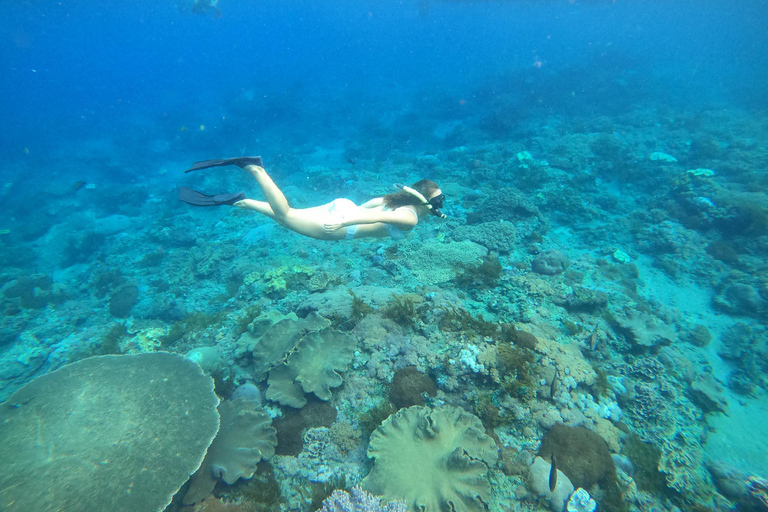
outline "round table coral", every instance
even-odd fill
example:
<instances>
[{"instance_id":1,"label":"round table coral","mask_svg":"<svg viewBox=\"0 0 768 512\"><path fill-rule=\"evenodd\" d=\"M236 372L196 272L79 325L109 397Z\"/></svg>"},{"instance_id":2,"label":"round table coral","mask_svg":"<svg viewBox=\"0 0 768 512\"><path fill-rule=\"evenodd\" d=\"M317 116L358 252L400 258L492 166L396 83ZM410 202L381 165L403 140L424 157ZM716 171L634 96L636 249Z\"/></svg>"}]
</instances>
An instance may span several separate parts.
<instances>
[{"instance_id":1,"label":"round table coral","mask_svg":"<svg viewBox=\"0 0 768 512\"><path fill-rule=\"evenodd\" d=\"M36 512L56 511L77 512L99 511L122 512L150 512L163 510L180 487L200 465L219 427L218 400L213 390L213 382L196 363L170 353L149 353L137 355L108 355L81 360L38 378L22 387L0 406L0 498L0 507L3 511Z\"/></svg>"}]
</instances>

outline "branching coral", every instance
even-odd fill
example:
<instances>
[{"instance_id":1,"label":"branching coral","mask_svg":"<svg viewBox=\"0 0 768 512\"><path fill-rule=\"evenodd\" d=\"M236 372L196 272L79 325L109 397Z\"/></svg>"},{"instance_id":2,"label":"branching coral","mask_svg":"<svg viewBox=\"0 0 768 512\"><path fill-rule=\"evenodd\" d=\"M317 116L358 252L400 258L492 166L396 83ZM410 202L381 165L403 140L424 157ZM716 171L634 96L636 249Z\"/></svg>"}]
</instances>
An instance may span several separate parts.
<instances>
[{"instance_id":1,"label":"branching coral","mask_svg":"<svg viewBox=\"0 0 768 512\"><path fill-rule=\"evenodd\" d=\"M381 498L371 495L358 486L354 486L349 493L342 490L335 490L323 503L322 509L318 512L406 512L408 509L405 503L401 501L394 501L385 505L381 503Z\"/></svg>"}]
</instances>

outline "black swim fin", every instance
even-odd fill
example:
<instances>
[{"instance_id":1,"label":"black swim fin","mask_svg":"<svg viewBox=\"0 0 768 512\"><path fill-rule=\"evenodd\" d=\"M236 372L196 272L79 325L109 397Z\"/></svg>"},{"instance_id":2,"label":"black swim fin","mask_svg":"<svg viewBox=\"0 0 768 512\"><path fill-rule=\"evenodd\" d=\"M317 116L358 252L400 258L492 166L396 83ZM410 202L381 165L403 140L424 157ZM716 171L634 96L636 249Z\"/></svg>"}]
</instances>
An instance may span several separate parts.
<instances>
[{"instance_id":1,"label":"black swim fin","mask_svg":"<svg viewBox=\"0 0 768 512\"><path fill-rule=\"evenodd\" d=\"M247 165L255 165L263 167L263 162L260 156L254 157L238 157L232 158L207 160L194 163L185 173L215 167L233 165L241 167Z\"/></svg>"},{"instance_id":2,"label":"black swim fin","mask_svg":"<svg viewBox=\"0 0 768 512\"><path fill-rule=\"evenodd\" d=\"M205 207L209 206L232 205L236 202L246 198L245 192L211 195L207 195L186 187L179 187L179 199L184 202L196 206L201 206Z\"/></svg>"}]
</instances>

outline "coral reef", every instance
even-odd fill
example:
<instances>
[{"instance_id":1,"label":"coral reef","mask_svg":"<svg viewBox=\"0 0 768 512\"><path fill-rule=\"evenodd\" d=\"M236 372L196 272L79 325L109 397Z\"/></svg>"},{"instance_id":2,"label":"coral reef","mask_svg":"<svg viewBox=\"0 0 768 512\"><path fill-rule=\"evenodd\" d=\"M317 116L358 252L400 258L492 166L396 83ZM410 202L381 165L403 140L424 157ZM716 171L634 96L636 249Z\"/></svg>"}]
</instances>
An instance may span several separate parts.
<instances>
[{"instance_id":1,"label":"coral reef","mask_svg":"<svg viewBox=\"0 0 768 512\"><path fill-rule=\"evenodd\" d=\"M384 305L390 300L392 296L398 294L397 290L392 288L371 286L362 286L351 288L344 286L339 286L319 293L314 293L300 303L296 310L297 314L303 316L314 311L325 318L334 319L334 325L352 323L357 322L374 308Z\"/></svg>"},{"instance_id":2,"label":"coral reef","mask_svg":"<svg viewBox=\"0 0 768 512\"><path fill-rule=\"evenodd\" d=\"M545 275L556 275L564 272L568 268L570 263L568 257L560 251L556 250L549 250L538 255L531 263L531 267L534 272Z\"/></svg>"},{"instance_id":3,"label":"coral reef","mask_svg":"<svg viewBox=\"0 0 768 512\"><path fill-rule=\"evenodd\" d=\"M492 253L482 258L480 265L469 265L465 264L460 266L459 271L454 280L457 285L462 288L473 291L496 287L499 283L500 278L502 274L502 266L497 254Z\"/></svg>"},{"instance_id":4,"label":"coral reef","mask_svg":"<svg viewBox=\"0 0 768 512\"><path fill-rule=\"evenodd\" d=\"M125 318L129 316L131 311L138 301L138 287L131 284L127 284L115 291L111 297L109 303L109 310L112 315L117 318Z\"/></svg>"},{"instance_id":5,"label":"coral reef","mask_svg":"<svg viewBox=\"0 0 768 512\"><path fill-rule=\"evenodd\" d=\"M723 389L710 373L702 373L697 376L695 380L691 383L691 399L706 412L727 412L728 408L728 403L723 393Z\"/></svg>"},{"instance_id":6,"label":"coral reef","mask_svg":"<svg viewBox=\"0 0 768 512\"><path fill-rule=\"evenodd\" d=\"M551 464L547 462L542 457L536 456L529 470L530 472L532 489L538 496L547 499L553 512L562 512L566 502L574 491L574 486L566 474L557 469L557 481L554 490L551 490L549 481L551 470Z\"/></svg>"},{"instance_id":7,"label":"coral reef","mask_svg":"<svg viewBox=\"0 0 768 512\"><path fill-rule=\"evenodd\" d=\"M405 327L409 327L413 325L416 319L416 311L415 307L416 297L409 295L393 295L384 307L382 312L384 317L389 319L401 326Z\"/></svg>"},{"instance_id":8,"label":"coral reef","mask_svg":"<svg viewBox=\"0 0 768 512\"><path fill-rule=\"evenodd\" d=\"M623 308L619 310L612 309L609 321L614 330L615 330L636 347L642 350L662 345L672 344L678 341L678 335L676 329L661 319L647 312L634 308Z\"/></svg>"},{"instance_id":9,"label":"coral reef","mask_svg":"<svg viewBox=\"0 0 768 512\"><path fill-rule=\"evenodd\" d=\"M395 500L385 504L381 504L381 498L373 495L365 491L359 486L355 486L349 492L342 490L335 490L328 498L323 501L322 507L319 512L406 512L408 508L404 501Z\"/></svg>"},{"instance_id":10,"label":"coral reef","mask_svg":"<svg viewBox=\"0 0 768 512\"><path fill-rule=\"evenodd\" d=\"M237 399L219 403L218 410L221 418L219 431L208 450L202 465L192 476L189 486L183 498L185 505L193 504L210 495L216 483L220 480L232 486L239 478L248 479L255 473L257 464L262 460L267 460L273 456L277 442L276 430L272 427L270 416L253 402L245 399Z\"/></svg>"},{"instance_id":11,"label":"coral reef","mask_svg":"<svg viewBox=\"0 0 768 512\"><path fill-rule=\"evenodd\" d=\"M599 485L604 494L602 504L612 510L620 510L624 508L618 489L614 462L606 442L596 433L583 427L571 427L561 424L557 424L547 431L543 439L538 455L547 460L554 454L558 462L558 466L568 477L575 487L591 488L595 484Z\"/></svg>"},{"instance_id":12,"label":"coral reef","mask_svg":"<svg viewBox=\"0 0 768 512\"><path fill-rule=\"evenodd\" d=\"M429 376L419 372L417 368L413 366L408 366L396 372L394 376L389 394L390 401L399 409L406 408L414 405L425 406L424 397L426 395L433 397L436 395L437 387L435 383Z\"/></svg>"},{"instance_id":13,"label":"coral reef","mask_svg":"<svg viewBox=\"0 0 768 512\"><path fill-rule=\"evenodd\" d=\"M482 424L478 418L452 406L443 406L436 408L415 406L399 411L386 420L371 436L367 455L374 459L374 467L363 483L364 488L389 499L404 499L412 511L450 509L482 512L490 501L490 486L486 476L489 469L495 467L498 457L498 452L495 442L485 434Z\"/></svg>"},{"instance_id":14,"label":"coral reef","mask_svg":"<svg viewBox=\"0 0 768 512\"><path fill-rule=\"evenodd\" d=\"M4 297L14 299L18 299L18 303L21 308L28 309L42 309L53 299L55 295L53 291L53 281L51 277L46 275L34 275L21 277L4 288L3 293Z\"/></svg>"},{"instance_id":15,"label":"coral reef","mask_svg":"<svg viewBox=\"0 0 768 512\"><path fill-rule=\"evenodd\" d=\"M277 365L270 370L266 398L296 408L302 407L307 403L303 393L313 393L322 400L329 400L331 396L330 388L337 387L342 384L342 378L338 371L344 371L352 359L354 350L354 339L347 334L327 327L319 331L312 331L302 337L285 362Z\"/></svg>"},{"instance_id":16,"label":"coral reef","mask_svg":"<svg viewBox=\"0 0 768 512\"><path fill-rule=\"evenodd\" d=\"M318 427L329 427L336 421L337 412L332 404L310 396L306 405L300 409L288 408L282 416L273 420L273 425L277 431L277 440L276 455L298 455L303 449L303 433L306 429Z\"/></svg>"},{"instance_id":17,"label":"coral reef","mask_svg":"<svg viewBox=\"0 0 768 512\"><path fill-rule=\"evenodd\" d=\"M530 201L526 195L511 187L505 187L489 192L487 196L468 216L467 224L475 224L486 222L497 222L502 219L519 225L520 219L525 219L532 226L544 225L543 216L537 207ZM529 226L525 231L526 237L533 228Z\"/></svg>"},{"instance_id":18,"label":"coral reef","mask_svg":"<svg viewBox=\"0 0 768 512\"><path fill-rule=\"evenodd\" d=\"M193 349L186 353L185 357L195 362L209 375L215 375L219 374L222 368L222 363L221 356L218 349L216 347L208 346Z\"/></svg>"},{"instance_id":19,"label":"coral reef","mask_svg":"<svg viewBox=\"0 0 768 512\"><path fill-rule=\"evenodd\" d=\"M423 284L435 284L447 282L454 278L456 274L455 268L464 265L468 265L478 262L488 253L488 249L471 241L453 242L442 243L436 240L428 240L417 248L408 258L409 267L414 276Z\"/></svg>"},{"instance_id":20,"label":"coral reef","mask_svg":"<svg viewBox=\"0 0 768 512\"><path fill-rule=\"evenodd\" d=\"M239 337L235 351L236 356L243 356L248 353L252 355L254 367L254 375L257 380L261 380L271 368L283 362L285 358L297 345L305 333L318 331L329 326L331 322L317 314L310 314L300 319L293 314L284 316L272 313L265 313L258 317L248 326L248 330Z\"/></svg>"},{"instance_id":21,"label":"coral reef","mask_svg":"<svg viewBox=\"0 0 768 512\"><path fill-rule=\"evenodd\" d=\"M478 224L462 226L454 231L453 238L457 241L469 240L485 247L490 251L494 251L501 254L507 254L514 249L515 245L520 242L517 231L513 223L502 220L501 221L483 222Z\"/></svg>"},{"instance_id":22,"label":"coral reef","mask_svg":"<svg viewBox=\"0 0 768 512\"><path fill-rule=\"evenodd\" d=\"M84 496L88 496L88 509L117 511L161 511L171 502L171 498L198 468L219 427L218 400L213 390L213 382L198 365L180 356L164 353L127 356L108 355L84 359L38 378L19 390L0 406L0 435L4 441L0 447L3 464L0 468L0 487L5 505L10 503L10 511L70 509L82 510Z\"/></svg>"},{"instance_id":23,"label":"coral reef","mask_svg":"<svg viewBox=\"0 0 768 512\"><path fill-rule=\"evenodd\" d=\"M579 487L571 496L566 506L567 512L594 512L596 508L596 503L585 489Z\"/></svg>"},{"instance_id":24,"label":"coral reef","mask_svg":"<svg viewBox=\"0 0 768 512\"><path fill-rule=\"evenodd\" d=\"M768 510L768 479L757 477L749 477L747 484L747 492L748 498L743 502L752 506L756 511L763 512Z\"/></svg>"},{"instance_id":25,"label":"coral reef","mask_svg":"<svg viewBox=\"0 0 768 512\"><path fill-rule=\"evenodd\" d=\"M56 141L21 136L41 131L21 130L16 144L8 144L7 178L0 190L5 215L0 226L0 401L34 378L90 354L170 351L188 355L214 376L216 395L248 401L274 419L279 445L250 479L216 483L214 495L196 504L195 510L311 510L336 489L349 489L375 467L369 482L386 469L385 433L407 481L397 491L424 484L414 495L432 508L539 511L547 509L548 459L536 459L543 498L525 479L546 432L558 424L584 429L603 440L616 468L613 484L558 456L559 480L586 486L560 499L558 509L588 510L599 501L601 511L764 510L765 476L758 408L768 386L768 173L765 172L767 125L751 106L766 95L719 94L729 80L696 80L692 87L720 87L715 95L695 94L690 86L681 94L654 96L663 88L613 46L593 44L590 53L598 65L568 66L566 60L533 54L535 68L515 65L508 74L470 79L478 66L462 66L472 88L461 90L413 79L383 93L381 87L292 87L254 82L189 114L190 105L162 109L163 116L128 116L135 126L99 132L99 109L82 109L84 130L56 130ZM293 207L315 207L343 195L356 201L387 194L393 180L403 184L427 175L444 187L446 219L425 216L406 238L368 238L336 243L304 237L244 208L191 209L167 198L184 161L265 147L265 163ZM431 456L457 424L443 418L442 406L464 407L504 452L503 472L463 452L463 441L436 463ZM139 407L131 399L168 375L129 382L113 401L109 413L126 415ZM62 453L58 438L40 460L62 456L105 471L123 463L110 454L109 460ZM224 190L235 176L215 171L182 176L201 190ZM79 466L39 478L55 492L65 482L79 488ZM461 15L494 16L481 2L462 2ZM135 483L131 495L145 492L136 470L117 475L113 481ZM178 394L190 406L168 422L193 421L195 396ZM252 473L253 464L226 464L227 475ZM759 90L760 81L731 80L738 91ZM258 118L258 139L236 143ZM405 412L417 404L424 412L414 427ZM369 435L381 454L375 461L366 460ZM178 439L179 463L186 463L186 431ZM207 131L177 128L199 118ZM607 467L604 448L590 470ZM143 407L152 414L158 399L145 396ZM475 465L476 471L447 470L450 465ZM455 30L456 48L470 49ZM578 456L590 460L595 455L585 448ZM680 101L688 93L704 101Z\"/></svg>"}]
</instances>

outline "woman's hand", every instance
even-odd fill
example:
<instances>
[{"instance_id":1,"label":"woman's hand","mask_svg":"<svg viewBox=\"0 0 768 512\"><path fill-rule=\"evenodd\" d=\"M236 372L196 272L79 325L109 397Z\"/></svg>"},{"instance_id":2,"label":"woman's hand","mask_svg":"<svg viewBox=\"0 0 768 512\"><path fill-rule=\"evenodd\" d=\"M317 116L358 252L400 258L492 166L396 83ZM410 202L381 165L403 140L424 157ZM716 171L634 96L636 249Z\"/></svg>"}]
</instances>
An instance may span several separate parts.
<instances>
[{"instance_id":1,"label":"woman's hand","mask_svg":"<svg viewBox=\"0 0 768 512\"><path fill-rule=\"evenodd\" d=\"M342 223L338 222L340 223L326 223L323 225L325 233L333 233L340 229L340 228L344 227Z\"/></svg>"}]
</instances>

